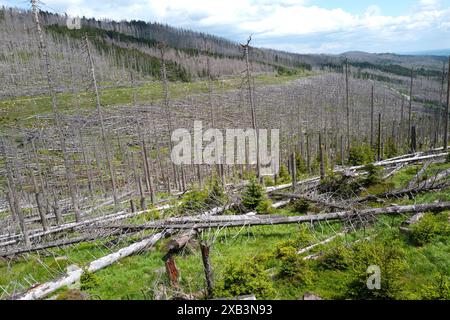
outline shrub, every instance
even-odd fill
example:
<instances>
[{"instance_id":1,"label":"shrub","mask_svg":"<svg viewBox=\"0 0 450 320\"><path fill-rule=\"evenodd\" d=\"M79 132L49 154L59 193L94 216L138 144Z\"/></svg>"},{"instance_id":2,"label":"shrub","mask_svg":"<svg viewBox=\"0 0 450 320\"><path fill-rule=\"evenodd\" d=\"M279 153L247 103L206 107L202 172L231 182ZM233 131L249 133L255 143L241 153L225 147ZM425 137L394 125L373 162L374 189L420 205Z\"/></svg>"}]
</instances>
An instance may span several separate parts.
<instances>
[{"instance_id":1,"label":"shrub","mask_svg":"<svg viewBox=\"0 0 450 320\"><path fill-rule=\"evenodd\" d=\"M227 196L225 193L221 183L220 183L218 179L214 178L213 178L211 182L209 183L208 188L208 195L205 201L208 205L217 206L223 205L227 200Z\"/></svg>"},{"instance_id":2,"label":"shrub","mask_svg":"<svg viewBox=\"0 0 450 320\"><path fill-rule=\"evenodd\" d=\"M268 199L265 199L261 201L256 208L256 212L259 214L273 214L272 201Z\"/></svg>"},{"instance_id":3,"label":"shrub","mask_svg":"<svg viewBox=\"0 0 450 320\"><path fill-rule=\"evenodd\" d=\"M196 212L205 210L205 205L208 198L208 191L203 189L194 189L184 195L181 202L180 209L184 214L187 210L187 214L188 213L192 211Z\"/></svg>"},{"instance_id":4,"label":"shrub","mask_svg":"<svg viewBox=\"0 0 450 320\"><path fill-rule=\"evenodd\" d=\"M309 206L310 208L310 204L307 200L303 199L297 199L291 203L291 206L294 211L298 213L304 213L308 212Z\"/></svg>"},{"instance_id":5,"label":"shrub","mask_svg":"<svg viewBox=\"0 0 450 320\"><path fill-rule=\"evenodd\" d=\"M296 253L299 248L309 245L313 241L313 237L305 225L301 225L298 232L293 239L291 239L278 243L275 250L275 257L282 258L291 254L292 253Z\"/></svg>"},{"instance_id":6,"label":"shrub","mask_svg":"<svg viewBox=\"0 0 450 320\"><path fill-rule=\"evenodd\" d=\"M253 262L256 264L258 264L265 268L269 268L273 267L276 263L276 260L274 254L270 252L263 252L258 254L253 258Z\"/></svg>"},{"instance_id":7,"label":"shrub","mask_svg":"<svg viewBox=\"0 0 450 320\"><path fill-rule=\"evenodd\" d=\"M450 236L450 225L448 221L449 217L448 213L443 213L434 215L430 213L426 214L420 221L414 224L410 228L411 232L410 232L409 236L411 240L414 244L418 246L422 246L426 244L439 239L439 238L446 237Z\"/></svg>"},{"instance_id":8,"label":"shrub","mask_svg":"<svg viewBox=\"0 0 450 320\"><path fill-rule=\"evenodd\" d=\"M297 175L299 175L308 173L308 171L306 162L303 158L300 153L297 153L296 156L296 171Z\"/></svg>"},{"instance_id":9,"label":"shrub","mask_svg":"<svg viewBox=\"0 0 450 320\"><path fill-rule=\"evenodd\" d=\"M352 197L359 193L360 189L360 186L358 182L351 180L351 178L340 174L328 176L320 182L319 191L323 193L333 193L337 196L342 196L340 197L347 198Z\"/></svg>"},{"instance_id":10,"label":"shrub","mask_svg":"<svg viewBox=\"0 0 450 320\"><path fill-rule=\"evenodd\" d=\"M83 290L88 290L94 288L99 285L99 280L97 276L93 273L86 270L81 276L80 279L80 289Z\"/></svg>"},{"instance_id":11,"label":"shrub","mask_svg":"<svg viewBox=\"0 0 450 320\"><path fill-rule=\"evenodd\" d=\"M249 184L245 190L242 196L242 204L246 209L251 210L255 210L259 213L267 213L270 209L271 204L266 195L265 190L259 183L256 178L252 178Z\"/></svg>"},{"instance_id":12,"label":"shrub","mask_svg":"<svg viewBox=\"0 0 450 320\"><path fill-rule=\"evenodd\" d=\"M344 246L343 242L335 244L330 250L328 250L322 255L318 259L318 267L323 270L346 270L349 266L348 257L349 253L349 249Z\"/></svg>"},{"instance_id":13,"label":"shrub","mask_svg":"<svg viewBox=\"0 0 450 320\"><path fill-rule=\"evenodd\" d=\"M284 241L277 244L275 251L275 257L279 259L280 259L291 254L293 252L295 254L298 248L294 239L290 239L285 241Z\"/></svg>"},{"instance_id":14,"label":"shrub","mask_svg":"<svg viewBox=\"0 0 450 320\"><path fill-rule=\"evenodd\" d=\"M276 185L275 184L275 183L274 179L270 178L272 177L266 176L264 178L264 185L268 187Z\"/></svg>"},{"instance_id":15,"label":"shrub","mask_svg":"<svg viewBox=\"0 0 450 320\"><path fill-rule=\"evenodd\" d=\"M364 170L368 173L366 177L362 179L361 183L364 187L368 187L377 184L381 182L380 172L379 168L372 164L367 164L364 168Z\"/></svg>"},{"instance_id":16,"label":"shrub","mask_svg":"<svg viewBox=\"0 0 450 320\"><path fill-rule=\"evenodd\" d=\"M275 293L270 277L260 264L254 263L246 263L238 264L233 262L225 268L223 279L218 282L215 289L215 296L222 297L234 297L242 295L253 294L259 299L267 299L273 297Z\"/></svg>"},{"instance_id":17,"label":"shrub","mask_svg":"<svg viewBox=\"0 0 450 320\"><path fill-rule=\"evenodd\" d=\"M355 165L353 166L367 164L373 162L374 158L374 153L372 149L369 145L363 145L359 146L354 146L350 148L349 157L349 161L350 165Z\"/></svg>"},{"instance_id":18,"label":"shrub","mask_svg":"<svg viewBox=\"0 0 450 320\"><path fill-rule=\"evenodd\" d=\"M280 184L285 184L291 182L291 177L287 168L285 165L281 165L280 168L278 175L277 183Z\"/></svg>"},{"instance_id":19,"label":"shrub","mask_svg":"<svg viewBox=\"0 0 450 320\"><path fill-rule=\"evenodd\" d=\"M404 252L401 248L401 243L397 240L389 239L383 240L376 240L372 242L364 241L355 244L348 259L351 272L350 278L347 284L345 294L346 298L367 300L376 299L394 299L398 297L402 289L402 284L399 279L405 269ZM367 286L367 282L369 275L367 272L368 267L373 265L378 266L381 272L381 288L370 290Z\"/></svg>"},{"instance_id":20,"label":"shrub","mask_svg":"<svg viewBox=\"0 0 450 320\"><path fill-rule=\"evenodd\" d=\"M386 142L385 149L385 153L387 158L392 158L398 155L398 151L394 140L392 137L389 137Z\"/></svg>"},{"instance_id":21,"label":"shrub","mask_svg":"<svg viewBox=\"0 0 450 320\"><path fill-rule=\"evenodd\" d=\"M444 274L440 273L435 275L433 280L431 284L424 287L422 291L422 298L425 300L450 300L450 278Z\"/></svg>"},{"instance_id":22,"label":"shrub","mask_svg":"<svg viewBox=\"0 0 450 320\"><path fill-rule=\"evenodd\" d=\"M282 279L292 281L299 285L308 285L312 283L313 273L310 269L308 262L304 260L301 256L296 253L296 250L291 250L288 249L284 251L280 261L281 262L279 276Z\"/></svg>"}]
</instances>

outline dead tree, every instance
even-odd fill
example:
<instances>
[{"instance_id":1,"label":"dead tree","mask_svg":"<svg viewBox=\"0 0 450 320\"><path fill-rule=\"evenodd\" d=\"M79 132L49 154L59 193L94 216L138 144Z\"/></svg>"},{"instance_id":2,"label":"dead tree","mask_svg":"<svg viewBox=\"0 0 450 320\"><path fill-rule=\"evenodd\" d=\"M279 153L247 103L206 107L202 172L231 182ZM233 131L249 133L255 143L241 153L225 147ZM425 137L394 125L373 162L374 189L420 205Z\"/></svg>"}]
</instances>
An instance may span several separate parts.
<instances>
[{"instance_id":1,"label":"dead tree","mask_svg":"<svg viewBox=\"0 0 450 320\"><path fill-rule=\"evenodd\" d=\"M346 93L346 124L347 144L347 156L349 156L350 152L351 137L350 136L350 117L349 96L349 70L349 66L348 59L346 59L345 64L346 65L345 72Z\"/></svg>"},{"instance_id":2,"label":"dead tree","mask_svg":"<svg viewBox=\"0 0 450 320\"><path fill-rule=\"evenodd\" d=\"M409 135L408 133L410 145L412 145L412 138L411 133L412 127L411 129L412 123L412 110L413 92L413 83L414 69L411 69L410 86L409 101L408 120L408 129Z\"/></svg>"},{"instance_id":3,"label":"dead tree","mask_svg":"<svg viewBox=\"0 0 450 320\"><path fill-rule=\"evenodd\" d=\"M411 144L410 149L411 147L411 153L412 153L416 152L417 148L416 130L416 126L412 126L411 129Z\"/></svg>"},{"instance_id":4,"label":"dead tree","mask_svg":"<svg viewBox=\"0 0 450 320\"><path fill-rule=\"evenodd\" d=\"M96 100L96 104L97 114L100 122L101 130L101 134L106 157L106 160L110 176L112 188L114 204L116 207L119 205L119 201L117 193L116 179L115 174L115 170L109 146L106 135L106 131L103 117L103 113L101 107L100 96L98 91L98 87L96 77L94 62L91 53L88 36L89 35L85 34L84 39L84 45L88 59L89 64L91 73L93 88Z\"/></svg>"},{"instance_id":5,"label":"dead tree","mask_svg":"<svg viewBox=\"0 0 450 320\"><path fill-rule=\"evenodd\" d=\"M379 113L378 120L378 133L377 150L377 160L380 161L381 161L382 156L381 152L382 154L381 146L382 142L381 131L381 113Z\"/></svg>"},{"instance_id":6,"label":"dead tree","mask_svg":"<svg viewBox=\"0 0 450 320\"><path fill-rule=\"evenodd\" d=\"M51 97L52 105L52 110L58 136L61 146L65 169L65 173L68 184L69 191L75 216L77 222L81 221L81 214L79 208L79 202L75 184L75 179L71 163L69 159L66 144L66 140L58 107L58 102L54 82L51 73L51 69L49 56L46 44L44 38L41 26L38 5L38 0L31 0L32 11L34 18L39 38L40 50L43 57L48 89Z\"/></svg>"},{"instance_id":7,"label":"dead tree","mask_svg":"<svg viewBox=\"0 0 450 320\"><path fill-rule=\"evenodd\" d=\"M5 168L6 169L9 199L10 208L13 216L17 217L19 226L21 230L26 247L29 247L31 245L29 237L28 229L25 222L22 210L20 206L20 202L12 169L12 166L9 159L8 154L4 140L0 140L1 145L0 145L2 153L3 153Z\"/></svg>"},{"instance_id":8,"label":"dead tree","mask_svg":"<svg viewBox=\"0 0 450 320\"><path fill-rule=\"evenodd\" d=\"M370 144L372 148L374 145L373 137L374 125L374 85L372 85L371 96L371 100L370 119Z\"/></svg>"},{"instance_id":9,"label":"dead tree","mask_svg":"<svg viewBox=\"0 0 450 320\"><path fill-rule=\"evenodd\" d=\"M256 114L255 110L253 93L252 82L253 84L252 77L250 68L249 57L249 52L251 39L251 35L244 46L242 43L241 45L244 50L245 59L246 63L246 73L249 99L251 110L251 114L252 124L255 134L256 147L257 159L257 175L260 179L260 166L259 143L259 137L257 131L257 125Z\"/></svg>"},{"instance_id":10,"label":"dead tree","mask_svg":"<svg viewBox=\"0 0 450 320\"><path fill-rule=\"evenodd\" d=\"M319 132L319 149L320 167L320 178L321 180L325 179L325 168L323 151L322 136L321 132L320 134Z\"/></svg>"},{"instance_id":11,"label":"dead tree","mask_svg":"<svg viewBox=\"0 0 450 320\"><path fill-rule=\"evenodd\" d=\"M204 241L200 241L200 246L204 268L205 275L207 288L207 298L209 299L213 298L213 277L211 264L210 259L210 247Z\"/></svg>"},{"instance_id":12,"label":"dead tree","mask_svg":"<svg viewBox=\"0 0 450 320\"><path fill-rule=\"evenodd\" d=\"M297 182L296 162L296 155L294 151L293 153L291 153L289 164L290 164L290 169L292 180L292 190L294 191L296 190Z\"/></svg>"},{"instance_id":13,"label":"dead tree","mask_svg":"<svg viewBox=\"0 0 450 320\"><path fill-rule=\"evenodd\" d=\"M157 44L160 51L161 68L160 71L161 80L163 88L164 101L164 105L166 113L167 122L168 140L169 150L173 150L173 144L171 139L172 127L172 122L170 109L169 94L167 75L166 60L165 55L166 45L163 41ZM178 177L176 165L172 161L173 174L175 183L178 183ZM171 194L170 184L168 188L168 193Z\"/></svg>"},{"instance_id":14,"label":"dead tree","mask_svg":"<svg viewBox=\"0 0 450 320\"><path fill-rule=\"evenodd\" d=\"M444 115L444 134L443 132L444 138L444 151L445 153L448 149L448 126L450 102L450 56L449 59L448 80L447 97L447 101L445 110Z\"/></svg>"}]
</instances>

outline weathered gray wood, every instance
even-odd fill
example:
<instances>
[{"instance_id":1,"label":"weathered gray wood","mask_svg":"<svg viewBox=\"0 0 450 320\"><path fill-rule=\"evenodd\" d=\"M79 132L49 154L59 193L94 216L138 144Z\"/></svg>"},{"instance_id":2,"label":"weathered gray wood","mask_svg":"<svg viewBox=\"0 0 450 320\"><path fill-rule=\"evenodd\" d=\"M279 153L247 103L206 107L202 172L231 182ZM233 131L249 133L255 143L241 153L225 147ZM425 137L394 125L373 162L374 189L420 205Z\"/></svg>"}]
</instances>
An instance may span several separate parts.
<instances>
[{"instance_id":1,"label":"weathered gray wood","mask_svg":"<svg viewBox=\"0 0 450 320\"><path fill-rule=\"evenodd\" d=\"M212 268L210 258L210 248L205 242L201 241L200 243L200 247L202 255L202 259L204 267L204 271L206 280L207 290L207 298L209 299L213 298L213 279Z\"/></svg>"},{"instance_id":2,"label":"weathered gray wood","mask_svg":"<svg viewBox=\"0 0 450 320\"><path fill-rule=\"evenodd\" d=\"M180 220L168 220L163 223L149 223L139 226L135 226L133 230L160 229L204 229L209 228L266 225L291 224L298 223L308 223L320 221L347 219L352 217L369 216L374 216L384 214L388 215L393 214L413 213L420 212L440 212L450 209L450 202L444 202L442 203L424 204L401 206L394 206L382 208L375 208L359 210L337 212L333 213L309 215L303 216L292 216L288 217L282 216L273 216L269 215L265 216L250 216L246 215L203 218L184 218L181 223Z\"/></svg>"},{"instance_id":3,"label":"weathered gray wood","mask_svg":"<svg viewBox=\"0 0 450 320\"><path fill-rule=\"evenodd\" d=\"M108 266L125 257L129 256L157 243L161 239L171 235L174 231L168 230L153 235L148 238L121 249L115 252L93 261L84 269L77 269L67 273L67 275L55 280L40 285L29 290L26 293L13 297L18 300L38 300L44 298L50 294L63 287L71 284L79 280L85 269L89 272L95 272Z\"/></svg>"}]
</instances>

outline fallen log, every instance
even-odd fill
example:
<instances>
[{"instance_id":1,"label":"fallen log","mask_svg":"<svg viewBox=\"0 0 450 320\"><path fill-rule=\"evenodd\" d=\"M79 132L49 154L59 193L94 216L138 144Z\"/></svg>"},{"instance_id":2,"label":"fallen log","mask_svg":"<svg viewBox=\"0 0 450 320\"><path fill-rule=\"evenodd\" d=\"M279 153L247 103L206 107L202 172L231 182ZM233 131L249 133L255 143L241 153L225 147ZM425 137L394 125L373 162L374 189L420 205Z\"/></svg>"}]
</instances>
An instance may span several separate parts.
<instances>
[{"instance_id":1,"label":"fallen log","mask_svg":"<svg viewBox=\"0 0 450 320\"><path fill-rule=\"evenodd\" d=\"M423 212L419 212L404 222L402 224L399 228L400 232L407 234L411 233L410 225L411 227L411 225L419 222L425 215L425 213Z\"/></svg>"},{"instance_id":2,"label":"fallen log","mask_svg":"<svg viewBox=\"0 0 450 320\"><path fill-rule=\"evenodd\" d=\"M167 230L162 232L155 234L148 238L121 249L116 252L103 257L91 262L85 269L81 269L81 268L68 272L68 274L60 278L37 286L29 290L26 293L13 297L18 300L35 300L42 299L59 289L74 283L80 279L85 270L89 272L95 272L106 267L123 258L144 250L146 248L155 244L161 239L170 235L175 231Z\"/></svg>"},{"instance_id":3,"label":"fallen log","mask_svg":"<svg viewBox=\"0 0 450 320\"><path fill-rule=\"evenodd\" d=\"M127 213L123 211L117 213L99 217L88 220L83 221L78 223L76 222L69 223L55 227L50 228L50 230L46 231L37 231L29 235L30 240L57 233L73 230L91 225L98 223L104 223L118 221L130 218L144 214L151 210L146 210L133 213ZM3 247L15 244L20 241L23 236L20 234L10 236L8 241L0 243L0 247ZM168 205L164 205L153 209L161 211L169 209L174 206Z\"/></svg>"},{"instance_id":4,"label":"fallen log","mask_svg":"<svg viewBox=\"0 0 450 320\"><path fill-rule=\"evenodd\" d=\"M428 162L425 162L421 169L418 172L410 181L407 186L408 189L414 188L412 187L416 184L417 184L420 178L429 166L431 163L431 161L426 161Z\"/></svg>"},{"instance_id":5,"label":"fallen log","mask_svg":"<svg viewBox=\"0 0 450 320\"><path fill-rule=\"evenodd\" d=\"M441 172L435 176L430 178L425 181L421 183L420 182L420 187L424 187L423 188L431 185L431 186L436 184L436 182L438 182L450 176L450 169L448 169Z\"/></svg>"},{"instance_id":6,"label":"fallen log","mask_svg":"<svg viewBox=\"0 0 450 320\"><path fill-rule=\"evenodd\" d=\"M328 202L323 200L310 197L306 195L293 194L279 193L274 193L271 195L276 196L283 197L291 199L300 199L319 204L330 208L344 210L348 208L338 204Z\"/></svg>"},{"instance_id":7,"label":"fallen log","mask_svg":"<svg viewBox=\"0 0 450 320\"><path fill-rule=\"evenodd\" d=\"M385 180L389 178L400 171L402 169L407 165L405 164L401 164L399 165L393 170L387 174L383 176L383 180Z\"/></svg>"},{"instance_id":8,"label":"fallen log","mask_svg":"<svg viewBox=\"0 0 450 320\"><path fill-rule=\"evenodd\" d=\"M358 210L346 211L332 213L300 216L278 216L274 217L270 215L262 216L249 216L245 215L221 217L214 217L214 219L204 219L186 218L182 223L175 221L169 221L159 225L155 223L138 226L133 227L137 230L155 229L195 229L218 228L245 226L271 225L286 224L296 224L330 220L340 220L352 218L356 218L367 215L372 216L384 214L398 214L424 212L439 212L450 209L450 202L441 202L443 203L421 204L401 206L394 206L382 208L374 208Z\"/></svg>"},{"instance_id":9,"label":"fallen log","mask_svg":"<svg viewBox=\"0 0 450 320\"><path fill-rule=\"evenodd\" d=\"M347 233L345 232L341 232L343 233L339 233L320 242L314 244L304 248L297 251L297 254L302 254L307 252L310 251L316 247L321 245L326 244L332 241L338 237L344 236Z\"/></svg>"},{"instance_id":10,"label":"fallen log","mask_svg":"<svg viewBox=\"0 0 450 320\"><path fill-rule=\"evenodd\" d=\"M419 222L425 215L425 213L424 212L420 212L414 215L403 223L403 225L410 225Z\"/></svg>"},{"instance_id":11,"label":"fallen log","mask_svg":"<svg viewBox=\"0 0 450 320\"><path fill-rule=\"evenodd\" d=\"M28 248L20 248L15 250L0 252L0 257L8 257L26 253L29 253L42 250L49 249L57 247L62 247L82 242L93 241L110 237L117 235L122 233L122 230L116 230L116 231L100 234L76 237L74 238L50 242Z\"/></svg>"},{"instance_id":12,"label":"fallen log","mask_svg":"<svg viewBox=\"0 0 450 320\"><path fill-rule=\"evenodd\" d=\"M435 190L444 189L450 186L450 183L441 184L428 186L423 186L418 188L412 189L405 189L397 191L386 192L379 194L374 195L370 195L360 198L352 200L357 203L361 203L369 201L375 201L380 199L395 198L400 198L405 196L409 196L411 198L421 193Z\"/></svg>"}]
</instances>

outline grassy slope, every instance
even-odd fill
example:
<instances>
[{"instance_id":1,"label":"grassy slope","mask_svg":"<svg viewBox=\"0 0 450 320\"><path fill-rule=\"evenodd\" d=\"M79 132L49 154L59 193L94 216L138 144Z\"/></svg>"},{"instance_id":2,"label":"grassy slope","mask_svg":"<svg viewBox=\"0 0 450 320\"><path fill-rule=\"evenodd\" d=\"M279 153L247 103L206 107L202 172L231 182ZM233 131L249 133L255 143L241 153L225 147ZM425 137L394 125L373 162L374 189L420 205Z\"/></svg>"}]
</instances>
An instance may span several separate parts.
<instances>
[{"instance_id":1,"label":"grassy slope","mask_svg":"<svg viewBox=\"0 0 450 320\"><path fill-rule=\"evenodd\" d=\"M35 115L42 115L51 116L51 101L49 96L45 95L40 96L26 97L22 97L0 100L0 125L17 127L21 125L30 125L36 123ZM125 105L131 105L133 102L133 91L136 95L137 103L146 104L150 104L162 100L163 96L162 87L159 82L149 82L134 88L127 87L109 88L100 90L102 105L106 107ZM62 112L68 114L76 114L83 110L94 110L95 106L93 94L89 92L81 92L77 94L67 93L58 93L59 108ZM207 93L208 85L206 81L198 81L189 83L179 82L174 82L169 84L170 97L174 99L193 94ZM299 78L312 75L308 70L295 75L290 76L284 75L260 75L255 77L255 85L261 85L282 84ZM241 82L240 78L235 77L219 81L214 81L214 91L228 90L237 89Z\"/></svg>"},{"instance_id":2,"label":"grassy slope","mask_svg":"<svg viewBox=\"0 0 450 320\"><path fill-rule=\"evenodd\" d=\"M99 284L88 291L96 297L103 299L139 299L152 298L153 289L159 284L166 282L162 249L165 243L160 243L155 249L141 255L129 257L97 273ZM450 277L450 239L436 241L420 247L413 246L398 230L398 226L407 217L383 217L373 229L361 231L347 235L344 239L349 242L362 238L369 234L390 230L399 239L406 254L405 261L408 266L401 279L405 291L399 298L411 299L421 298L421 289L431 282L435 273L443 272ZM299 227L295 225L282 225L247 228L235 228L223 230L218 234L212 250L212 262L215 278L219 280L229 262L235 262L252 264L256 255L273 251L280 242L294 238ZM28 255L18 261L0 261L0 286L7 287L14 279L24 283L23 279L29 275L41 282L52 279L63 273L66 266L73 263L82 265L127 244L123 243L109 250L99 242L79 244L63 250L49 250L54 256L43 257L37 254ZM312 261L313 283L309 285L297 286L285 281L272 280L277 293L271 298L280 299L299 299L305 291L317 293L325 298L336 298L341 294L349 275L348 271L318 270ZM197 292L204 288L204 278L200 254L196 247L187 250L177 258L177 264L181 272L181 285L186 292ZM413 199L394 199L390 203L404 204L432 202L436 200L450 201L450 189L437 192L431 192L420 195ZM323 223L316 226L313 235L317 242L331 235L340 227L339 223ZM405 186L421 166L414 166L400 171L390 181L397 187ZM427 171L428 175L449 168L450 164L432 164ZM331 243L315 249L309 253L328 250L335 244ZM278 214L294 214L288 209L283 209L276 212ZM57 262L54 258L62 256L68 259ZM280 265L274 265L276 270Z\"/></svg>"}]
</instances>

